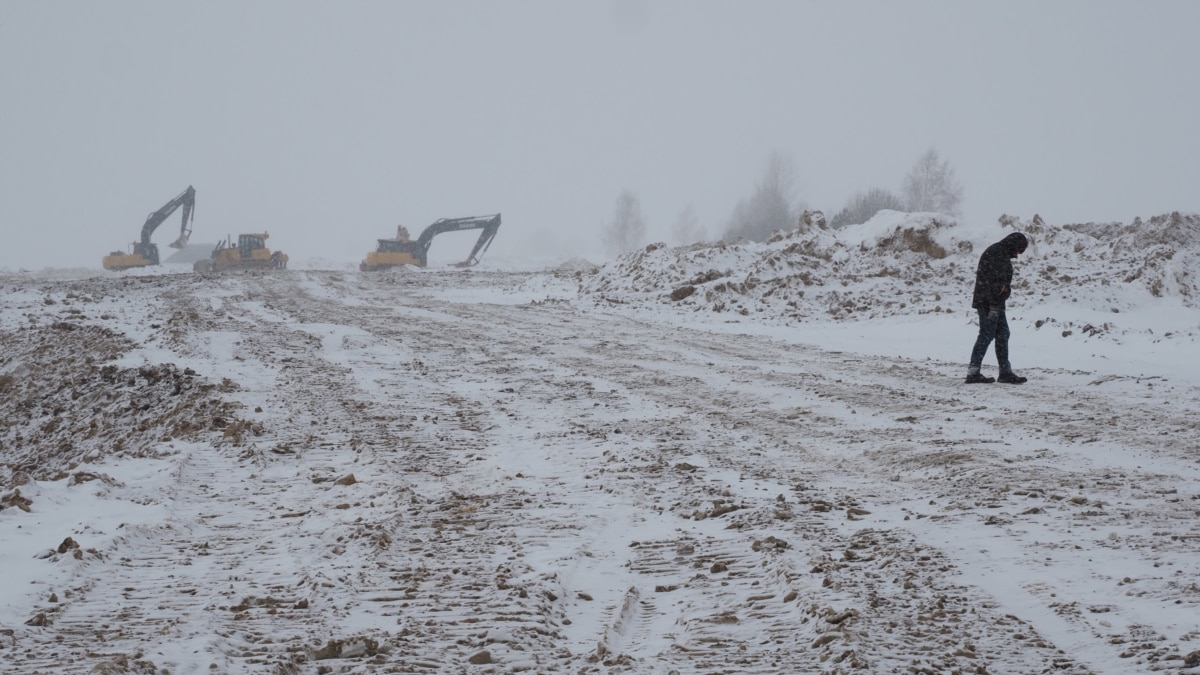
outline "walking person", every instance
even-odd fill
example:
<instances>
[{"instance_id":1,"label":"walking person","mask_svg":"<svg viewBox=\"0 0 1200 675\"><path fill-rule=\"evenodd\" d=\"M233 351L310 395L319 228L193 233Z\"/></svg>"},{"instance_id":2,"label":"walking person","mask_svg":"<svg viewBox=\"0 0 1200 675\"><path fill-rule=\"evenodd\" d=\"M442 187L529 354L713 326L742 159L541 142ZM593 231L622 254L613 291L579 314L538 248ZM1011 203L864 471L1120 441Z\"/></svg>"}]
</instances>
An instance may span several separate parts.
<instances>
[{"instance_id":1,"label":"walking person","mask_svg":"<svg viewBox=\"0 0 1200 675\"><path fill-rule=\"evenodd\" d=\"M974 288L972 306L979 313L979 332L971 354L966 383L992 383L997 379L981 374L982 362L990 344L994 341L999 370L998 380L1003 383L1024 384L1028 379L1014 374L1009 358L1008 341L1010 333L1005 314L1005 302L1010 297L1013 272L1012 260L1025 251L1028 243L1027 237L1020 232L1012 233L986 248L979 260Z\"/></svg>"}]
</instances>

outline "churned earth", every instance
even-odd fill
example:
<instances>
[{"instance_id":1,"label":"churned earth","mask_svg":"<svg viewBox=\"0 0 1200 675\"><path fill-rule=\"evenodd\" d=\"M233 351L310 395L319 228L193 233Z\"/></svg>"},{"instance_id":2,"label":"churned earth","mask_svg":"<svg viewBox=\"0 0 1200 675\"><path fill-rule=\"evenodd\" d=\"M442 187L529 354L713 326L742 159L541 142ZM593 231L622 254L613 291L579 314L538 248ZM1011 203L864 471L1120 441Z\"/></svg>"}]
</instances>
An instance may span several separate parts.
<instances>
[{"instance_id":1,"label":"churned earth","mask_svg":"<svg viewBox=\"0 0 1200 675\"><path fill-rule=\"evenodd\" d=\"M226 275L17 273L0 274L0 562L8 578L0 595L0 671L18 673L387 673L439 672L706 673L1079 673L1200 672L1200 375L1182 363L1200 331L1186 268L1152 260L1107 283L1082 284L1096 232L1011 221L1002 225L1037 231L1038 255L1020 263L1010 318L1022 386L963 384L970 343L969 276L981 247L1006 230L969 233L931 218L893 215L846 233L796 231L766 243L649 248L598 268L578 261L551 268L404 269L369 276L345 267Z\"/></svg>"}]
</instances>

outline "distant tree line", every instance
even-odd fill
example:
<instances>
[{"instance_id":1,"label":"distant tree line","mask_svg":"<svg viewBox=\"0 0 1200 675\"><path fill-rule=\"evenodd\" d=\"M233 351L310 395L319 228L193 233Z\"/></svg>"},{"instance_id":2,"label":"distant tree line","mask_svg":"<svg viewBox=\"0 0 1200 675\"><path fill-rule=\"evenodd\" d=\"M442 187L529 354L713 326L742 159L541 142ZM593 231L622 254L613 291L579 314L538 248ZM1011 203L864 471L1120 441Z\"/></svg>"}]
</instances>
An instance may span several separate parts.
<instances>
[{"instance_id":1,"label":"distant tree line","mask_svg":"<svg viewBox=\"0 0 1200 675\"><path fill-rule=\"evenodd\" d=\"M835 228L864 223L882 210L910 212L934 212L952 216L959 216L964 191L949 162L941 159L936 149L931 148L921 155L904 178L899 195L883 188L875 187L856 192L829 222ZM775 231L795 228L805 205L796 195L794 164L790 158L775 151L769 157L762 176L750 195L738 201L725 226L723 234L726 239L767 240ZM608 253L615 256L634 251L645 243L646 225L638 198L631 190L625 189L618 195L612 219L603 227L602 236ZM706 234L690 204L679 215L671 231L672 238L678 245L702 241Z\"/></svg>"},{"instance_id":2,"label":"distant tree line","mask_svg":"<svg viewBox=\"0 0 1200 675\"><path fill-rule=\"evenodd\" d=\"M948 161L943 161L933 147L922 154L904 178L900 195L883 188L875 187L855 193L830 221L830 226L836 228L865 222L884 209L908 212L933 212L954 216L960 215L963 189ZM725 237L731 239L742 238L762 242L777 230L795 228L799 214L805 209L804 202L795 199L795 173L791 160L775 152L769 159L762 178L751 195L736 205L725 228Z\"/></svg>"},{"instance_id":3,"label":"distant tree line","mask_svg":"<svg viewBox=\"0 0 1200 675\"><path fill-rule=\"evenodd\" d=\"M613 216L603 231L604 244L610 255L621 255L632 251L641 246L644 242L646 230L646 224L641 212L640 200L629 189L623 189L617 198Z\"/></svg>"}]
</instances>

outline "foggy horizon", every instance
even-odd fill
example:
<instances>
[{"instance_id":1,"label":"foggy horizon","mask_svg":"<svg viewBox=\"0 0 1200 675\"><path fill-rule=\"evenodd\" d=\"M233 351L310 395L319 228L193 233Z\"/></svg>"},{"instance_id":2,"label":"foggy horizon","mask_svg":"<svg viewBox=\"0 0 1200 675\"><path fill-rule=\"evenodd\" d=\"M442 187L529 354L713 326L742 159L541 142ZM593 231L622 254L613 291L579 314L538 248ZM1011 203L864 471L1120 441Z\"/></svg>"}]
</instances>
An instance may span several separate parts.
<instances>
[{"instance_id":1,"label":"foggy horizon","mask_svg":"<svg viewBox=\"0 0 1200 675\"><path fill-rule=\"evenodd\" d=\"M1196 57L1189 32L1200 23L1200 5L1180 0L1153 2L849 2L600 0L574 3L528 0L508 2L138 2L0 3L0 227L5 239L0 268L99 267L101 258L137 239L146 216L191 184L197 191L192 243L211 243L242 232L270 231L269 246L293 257L358 260L403 223L414 236L436 219L502 213L503 224L488 255L562 254L603 260L599 234L623 189L637 196L647 223L647 241L669 241L678 215L691 206L709 239L720 238L736 204L752 194L773 152L792 159L796 201L832 217L857 192L879 187L899 194L904 176L923 152L934 147L964 187L961 220L994 224L1001 214L1043 218L1050 224L1126 221L1177 211L1200 212L1200 140L1194 119ZM473 233L439 237L431 256L461 259L470 251ZM179 228L178 212L161 224L153 238L166 260Z\"/></svg>"}]
</instances>

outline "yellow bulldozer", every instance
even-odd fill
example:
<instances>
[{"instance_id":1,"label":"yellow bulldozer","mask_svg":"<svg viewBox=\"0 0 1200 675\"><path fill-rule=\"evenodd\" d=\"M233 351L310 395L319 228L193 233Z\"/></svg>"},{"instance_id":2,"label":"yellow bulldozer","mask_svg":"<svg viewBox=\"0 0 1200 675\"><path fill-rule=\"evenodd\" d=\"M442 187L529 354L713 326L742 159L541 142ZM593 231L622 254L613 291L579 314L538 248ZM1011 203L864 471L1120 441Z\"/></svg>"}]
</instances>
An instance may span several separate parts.
<instances>
[{"instance_id":1,"label":"yellow bulldozer","mask_svg":"<svg viewBox=\"0 0 1200 675\"><path fill-rule=\"evenodd\" d=\"M263 269L283 269L287 267L288 256L280 251L271 252L265 245L265 240L270 237L267 232L261 233L240 234L235 245L230 237L218 244L214 249L209 259L195 262L193 266L195 272L202 274L238 270Z\"/></svg>"}]
</instances>

